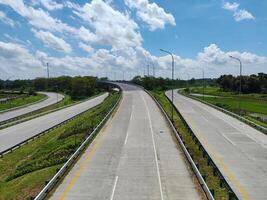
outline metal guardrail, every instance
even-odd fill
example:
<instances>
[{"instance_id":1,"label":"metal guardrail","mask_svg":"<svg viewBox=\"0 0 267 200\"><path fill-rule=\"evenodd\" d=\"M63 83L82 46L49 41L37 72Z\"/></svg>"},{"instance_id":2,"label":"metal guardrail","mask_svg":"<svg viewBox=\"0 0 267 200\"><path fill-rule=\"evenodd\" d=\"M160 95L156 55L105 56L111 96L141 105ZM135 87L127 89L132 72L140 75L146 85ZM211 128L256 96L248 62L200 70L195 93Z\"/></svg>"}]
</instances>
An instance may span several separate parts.
<instances>
[{"instance_id":1,"label":"metal guardrail","mask_svg":"<svg viewBox=\"0 0 267 200\"><path fill-rule=\"evenodd\" d=\"M255 123L241 116L230 111L223 108L217 106L208 102L202 100L194 97L190 95L186 95L179 92L180 94L192 99L199 101L220 111L221 111L239 120L246 123L251 126L265 133L267 133L267 128L266 128Z\"/></svg>"},{"instance_id":2,"label":"metal guardrail","mask_svg":"<svg viewBox=\"0 0 267 200\"><path fill-rule=\"evenodd\" d=\"M74 162L76 159L81 153L85 148L97 132L104 124L108 119L121 101L122 95L119 98L116 103L107 114L103 119L94 129L91 133L89 131L88 135L89 134L88 136L80 146L72 155L66 162L53 177L45 186L41 191L34 199L35 200L41 200L45 198L49 191L51 191L60 178L61 178L68 169Z\"/></svg>"},{"instance_id":3,"label":"metal guardrail","mask_svg":"<svg viewBox=\"0 0 267 200\"><path fill-rule=\"evenodd\" d=\"M229 200L237 200L239 199L228 183L219 169L211 157L195 134L182 115L176 107L176 106L172 104L171 100L167 97L166 92L165 95L169 102L174 108L175 110L178 114L181 119L187 130L191 135L194 139L195 143L198 144L200 150L202 150L203 154L203 156L206 156L208 160L208 165L211 165L213 168L213 175L218 175L218 176L220 180L220 185L221 187L224 186L227 188L229 196Z\"/></svg>"},{"instance_id":4,"label":"metal guardrail","mask_svg":"<svg viewBox=\"0 0 267 200\"><path fill-rule=\"evenodd\" d=\"M0 153L0 157L4 157L2 156L10 152L11 152L16 149L20 147L25 144L26 144L32 140L34 140L36 138L40 137L40 136L49 132L56 128L61 126L66 123L81 115L89 110L94 108L99 105L97 105L93 107L78 114L68 119L45 130L19 143L1 152Z\"/></svg>"},{"instance_id":5,"label":"metal guardrail","mask_svg":"<svg viewBox=\"0 0 267 200\"><path fill-rule=\"evenodd\" d=\"M173 124L169 118L167 114L161 105L154 96L149 93L146 89L143 90L154 100L169 123L172 129L175 134L175 136L179 143L182 148L183 151L195 174L200 184L206 195L209 200L214 200L214 198L212 194L205 181L196 165L193 160L184 143L180 135L175 128Z\"/></svg>"}]
</instances>

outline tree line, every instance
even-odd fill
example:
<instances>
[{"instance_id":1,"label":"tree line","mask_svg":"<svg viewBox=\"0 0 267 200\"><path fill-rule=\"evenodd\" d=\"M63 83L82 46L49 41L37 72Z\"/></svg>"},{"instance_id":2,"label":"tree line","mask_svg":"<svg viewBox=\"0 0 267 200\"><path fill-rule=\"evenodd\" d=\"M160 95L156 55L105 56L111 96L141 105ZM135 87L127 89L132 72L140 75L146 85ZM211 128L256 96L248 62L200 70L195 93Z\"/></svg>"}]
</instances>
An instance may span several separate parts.
<instances>
[{"instance_id":1,"label":"tree line","mask_svg":"<svg viewBox=\"0 0 267 200\"><path fill-rule=\"evenodd\" d=\"M241 79L242 86L241 89L242 93L267 93L267 74L263 73L258 73L257 75L253 74L248 76L242 76ZM217 83L223 91L224 91L239 92L240 76L234 77L236 76L230 75L222 75L217 79Z\"/></svg>"},{"instance_id":2,"label":"tree line","mask_svg":"<svg viewBox=\"0 0 267 200\"><path fill-rule=\"evenodd\" d=\"M131 81L132 83L143 86L145 89L150 90L166 90L174 88L183 88L203 85L204 82L204 85L216 85L216 79L205 78L204 80L202 79L195 79L193 78L189 80L184 80L176 79L172 81L172 79L168 78L157 77L147 76L143 77L139 76L135 76Z\"/></svg>"},{"instance_id":3,"label":"tree line","mask_svg":"<svg viewBox=\"0 0 267 200\"><path fill-rule=\"evenodd\" d=\"M15 80L13 81L9 80L5 81L1 80L0 83L0 89L11 90L17 90L22 92L27 91L44 91L61 92L69 95L74 99L81 99L96 94L100 90L102 89L97 86L97 77L87 76L82 76L84 77L78 76L74 77L64 76L60 76L62 77L48 78L38 78L31 80Z\"/></svg>"}]
</instances>

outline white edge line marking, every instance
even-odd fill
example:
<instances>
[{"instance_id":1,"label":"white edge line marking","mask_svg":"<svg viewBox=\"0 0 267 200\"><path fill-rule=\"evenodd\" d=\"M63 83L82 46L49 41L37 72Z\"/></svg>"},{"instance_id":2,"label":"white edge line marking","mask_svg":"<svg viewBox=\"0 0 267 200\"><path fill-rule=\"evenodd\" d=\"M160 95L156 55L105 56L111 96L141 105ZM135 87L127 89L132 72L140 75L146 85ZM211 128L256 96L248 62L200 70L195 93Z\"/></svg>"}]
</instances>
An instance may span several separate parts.
<instances>
[{"instance_id":1,"label":"white edge line marking","mask_svg":"<svg viewBox=\"0 0 267 200\"><path fill-rule=\"evenodd\" d=\"M141 92L140 94L145 104L145 105L148 115L149 122L152 138L154 152L154 156L156 164L158 179L160 190L161 200L165 199L163 197L163 195L161 181L160 173L159 170L159 166L157 156L155 144L153 132L152 124L150 115L148 107L146 102Z\"/></svg>"},{"instance_id":2,"label":"white edge line marking","mask_svg":"<svg viewBox=\"0 0 267 200\"><path fill-rule=\"evenodd\" d=\"M129 130L129 126L131 125L128 125L128 127L125 140L124 144L126 144L128 140ZM133 115L132 116L133 111L133 107L134 107L132 104L132 108L129 122L129 124L132 119L132 117Z\"/></svg>"},{"instance_id":3,"label":"white edge line marking","mask_svg":"<svg viewBox=\"0 0 267 200\"><path fill-rule=\"evenodd\" d=\"M114 183L114 184L111 196L110 200L113 200L114 196L117 183L118 179L118 176L116 176Z\"/></svg>"}]
</instances>

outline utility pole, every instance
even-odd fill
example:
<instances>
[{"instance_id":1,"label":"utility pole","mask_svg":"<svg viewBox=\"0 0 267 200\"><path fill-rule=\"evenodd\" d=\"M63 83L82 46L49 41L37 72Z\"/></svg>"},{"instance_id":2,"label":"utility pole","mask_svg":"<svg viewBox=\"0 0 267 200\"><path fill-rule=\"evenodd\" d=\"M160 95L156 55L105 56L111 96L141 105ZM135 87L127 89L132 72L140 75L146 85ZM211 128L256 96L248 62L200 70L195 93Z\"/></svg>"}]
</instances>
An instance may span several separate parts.
<instances>
[{"instance_id":1,"label":"utility pole","mask_svg":"<svg viewBox=\"0 0 267 200\"><path fill-rule=\"evenodd\" d=\"M242 87L242 63L240 59L236 57L230 55L229 57L233 59L238 61L240 66L240 72L239 70L240 75L239 88L239 102L238 106L239 110L239 115L241 115L241 101Z\"/></svg>"},{"instance_id":2,"label":"utility pole","mask_svg":"<svg viewBox=\"0 0 267 200\"><path fill-rule=\"evenodd\" d=\"M150 76L149 69L149 64L147 64L147 70L148 78Z\"/></svg>"},{"instance_id":3,"label":"utility pole","mask_svg":"<svg viewBox=\"0 0 267 200\"><path fill-rule=\"evenodd\" d=\"M173 107L174 106L173 101L173 94L174 80L174 58L172 53L168 51L161 49L159 50L163 52L164 52L170 55L171 55L172 59L172 80L173 84L172 91L172 98L171 96L172 100L172 105L171 109L172 107L171 112L172 118L172 122L174 122L173 113L174 112Z\"/></svg>"}]
</instances>

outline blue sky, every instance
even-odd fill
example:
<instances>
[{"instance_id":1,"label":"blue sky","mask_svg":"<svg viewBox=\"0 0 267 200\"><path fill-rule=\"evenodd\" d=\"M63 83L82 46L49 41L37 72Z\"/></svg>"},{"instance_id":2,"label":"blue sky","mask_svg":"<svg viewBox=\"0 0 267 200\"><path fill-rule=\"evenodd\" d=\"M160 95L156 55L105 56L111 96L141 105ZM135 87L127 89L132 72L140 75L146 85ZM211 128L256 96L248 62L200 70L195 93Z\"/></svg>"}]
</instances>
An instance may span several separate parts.
<instances>
[{"instance_id":1,"label":"blue sky","mask_svg":"<svg viewBox=\"0 0 267 200\"><path fill-rule=\"evenodd\" d=\"M60 1L44 0L0 0L0 68L1 72L0 78L5 79L12 76L13 79L20 78L31 78L45 76L45 64L50 63L52 76L69 75L84 75L107 76L112 79L121 79L123 70L126 74L127 79L139 74L143 75L146 65L155 66L156 70L156 76L170 76L170 57L160 52L159 47L171 51L175 56L175 76L183 79L200 76L203 68L207 77L217 77L222 74L229 73L236 75L238 72L237 63L229 58L230 54L243 60L245 74L263 72L267 73L267 0L230 1L222 0L139 0L86 0L72 1L64 0Z\"/></svg>"}]
</instances>

